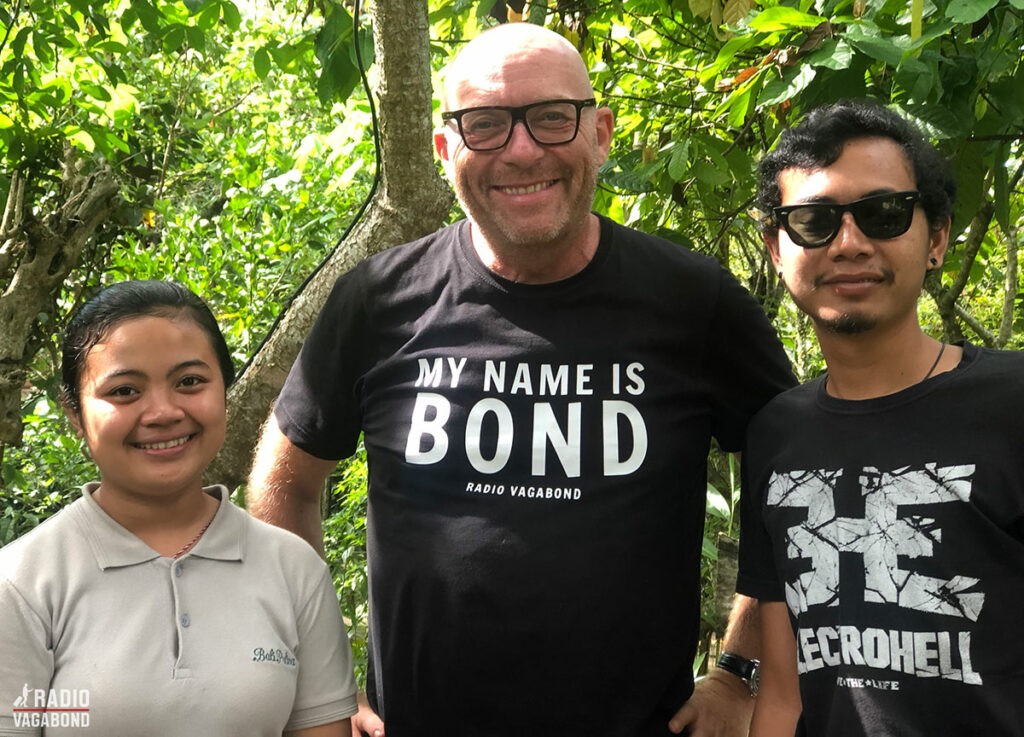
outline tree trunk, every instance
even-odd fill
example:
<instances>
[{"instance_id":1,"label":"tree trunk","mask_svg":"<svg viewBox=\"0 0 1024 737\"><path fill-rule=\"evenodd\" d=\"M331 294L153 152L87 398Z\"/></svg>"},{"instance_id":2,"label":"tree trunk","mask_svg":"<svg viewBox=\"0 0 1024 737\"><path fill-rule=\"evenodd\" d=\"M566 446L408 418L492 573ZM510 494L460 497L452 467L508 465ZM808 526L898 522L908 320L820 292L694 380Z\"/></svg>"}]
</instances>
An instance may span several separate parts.
<instances>
[{"instance_id":1,"label":"tree trunk","mask_svg":"<svg viewBox=\"0 0 1024 737\"><path fill-rule=\"evenodd\" d=\"M206 473L208 479L233 487L245 481L260 429L305 338L337 278L366 257L391 246L413 240L438 229L451 207L453 195L437 172L432 153L432 98L427 6L423 0L379 0L375 3L374 42L379 81L379 104L381 155L381 185L362 219L314 277L293 300L277 326L229 393L227 442Z\"/></svg>"},{"instance_id":2,"label":"tree trunk","mask_svg":"<svg viewBox=\"0 0 1024 737\"><path fill-rule=\"evenodd\" d=\"M30 184L23 173L15 172L12 178L7 202L0 225L0 283L4 284L0 298L0 446L20 444L22 428L21 415L21 395L28 367L41 344L40 315L52 316L56 310L56 301L65 278L78 264L84 247L95 230L113 212L119 193L119 185L108 167L100 168L87 175L80 172L77 152L69 146L65 151L60 204L40 221L32 209Z\"/></svg>"}]
</instances>

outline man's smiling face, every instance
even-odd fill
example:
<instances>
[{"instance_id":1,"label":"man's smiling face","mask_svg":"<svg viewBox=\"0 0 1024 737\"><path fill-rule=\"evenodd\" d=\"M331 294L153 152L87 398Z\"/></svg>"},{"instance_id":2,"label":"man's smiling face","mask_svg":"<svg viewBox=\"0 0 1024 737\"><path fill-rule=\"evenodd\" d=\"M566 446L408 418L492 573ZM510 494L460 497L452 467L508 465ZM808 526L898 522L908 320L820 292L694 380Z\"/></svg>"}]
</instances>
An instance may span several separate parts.
<instances>
[{"instance_id":1,"label":"man's smiling face","mask_svg":"<svg viewBox=\"0 0 1024 737\"><path fill-rule=\"evenodd\" d=\"M495 151L469 151L453 123L434 140L465 212L484 237L496 248L520 250L543 247L579 232L586 224L592 204L599 166L605 161L610 143L611 123L609 112L589 108L582 110L578 135L570 144L542 145L533 140L522 123L516 123L509 144ZM511 49L495 49L493 56L482 61L479 55L457 67L447 83L447 110L484 106L519 106L542 100L590 98L593 93L579 58L562 48L538 43L527 43Z\"/></svg>"},{"instance_id":2,"label":"man's smiling face","mask_svg":"<svg viewBox=\"0 0 1024 737\"><path fill-rule=\"evenodd\" d=\"M798 307L812 317L818 327L837 333L856 333L917 320L917 302L925 272L932 264L939 265L945 253L948 225L940 230L931 230L923 209L917 205L908 231L889 239L871 239L861 231L850 212L844 212L840 231L828 245L810 250L794 243L782 227L766 241L774 261ZM876 194L917 190L910 162L901 147L890 138L856 138L846 143L839 158L829 166L812 170L792 168L780 172L779 181L783 206L819 202L846 204Z\"/></svg>"}]
</instances>

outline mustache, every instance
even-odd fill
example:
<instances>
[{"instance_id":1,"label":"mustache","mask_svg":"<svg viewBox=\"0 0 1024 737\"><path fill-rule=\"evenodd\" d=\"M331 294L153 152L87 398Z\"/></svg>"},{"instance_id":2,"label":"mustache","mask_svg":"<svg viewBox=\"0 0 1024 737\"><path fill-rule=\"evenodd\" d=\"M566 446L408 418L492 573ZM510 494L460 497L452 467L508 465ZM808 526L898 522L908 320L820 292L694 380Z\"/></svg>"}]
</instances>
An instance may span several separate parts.
<instances>
[{"instance_id":1,"label":"mustache","mask_svg":"<svg viewBox=\"0 0 1024 737\"><path fill-rule=\"evenodd\" d=\"M882 283L891 284L894 282L894 272L890 269L882 268L877 271L877 276L880 277ZM814 288L819 288L826 284L827 281L836 277L836 274L819 274L812 281Z\"/></svg>"}]
</instances>

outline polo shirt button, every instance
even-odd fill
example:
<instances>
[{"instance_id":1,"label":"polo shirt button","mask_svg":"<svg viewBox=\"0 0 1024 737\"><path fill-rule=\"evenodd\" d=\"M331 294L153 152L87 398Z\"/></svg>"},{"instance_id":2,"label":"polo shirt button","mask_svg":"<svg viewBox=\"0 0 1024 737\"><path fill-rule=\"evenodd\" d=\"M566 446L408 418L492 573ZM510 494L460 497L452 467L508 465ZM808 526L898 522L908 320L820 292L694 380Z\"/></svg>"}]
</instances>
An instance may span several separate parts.
<instances>
[{"instance_id":1,"label":"polo shirt button","mask_svg":"<svg viewBox=\"0 0 1024 737\"><path fill-rule=\"evenodd\" d=\"M181 577L183 574L183 567L181 564L177 564L175 568L175 573L176 577Z\"/></svg>"},{"instance_id":2,"label":"polo shirt button","mask_svg":"<svg viewBox=\"0 0 1024 737\"><path fill-rule=\"evenodd\" d=\"M183 614L180 620L182 627L186 628L190 626L190 618L188 614Z\"/></svg>"}]
</instances>

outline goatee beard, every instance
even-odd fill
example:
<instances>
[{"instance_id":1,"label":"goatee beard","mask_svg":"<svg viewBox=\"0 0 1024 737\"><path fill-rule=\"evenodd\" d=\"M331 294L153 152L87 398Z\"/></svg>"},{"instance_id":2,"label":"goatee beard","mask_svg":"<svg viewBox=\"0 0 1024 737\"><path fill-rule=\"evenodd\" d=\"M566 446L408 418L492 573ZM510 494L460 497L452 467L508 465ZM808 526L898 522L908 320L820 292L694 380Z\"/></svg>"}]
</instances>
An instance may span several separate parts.
<instances>
[{"instance_id":1,"label":"goatee beard","mask_svg":"<svg viewBox=\"0 0 1024 737\"><path fill-rule=\"evenodd\" d=\"M848 313L844 313L834 318L827 320L821 319L817 320L818 325L827 331L835 334L848 335L856 335L873 329L877 324L877 320L866 316Z\"/></svg>"}]
</instances>

